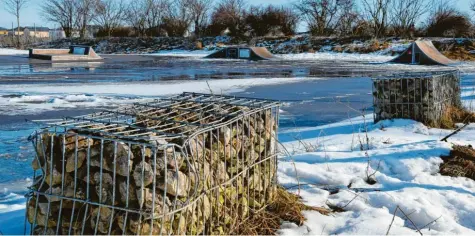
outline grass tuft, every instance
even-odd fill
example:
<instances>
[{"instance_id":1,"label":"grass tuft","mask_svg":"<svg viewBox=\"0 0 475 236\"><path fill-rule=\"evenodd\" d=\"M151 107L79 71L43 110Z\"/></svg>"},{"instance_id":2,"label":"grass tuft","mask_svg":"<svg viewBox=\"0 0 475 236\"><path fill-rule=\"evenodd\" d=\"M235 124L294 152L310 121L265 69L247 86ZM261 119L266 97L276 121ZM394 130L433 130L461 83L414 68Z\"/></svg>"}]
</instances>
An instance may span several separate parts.
<instances>
[{"instance_id":1,"label":"grass tuft","mask_svg":"<svg viewBox=\"0 0 475 236\"><path fill-rule=\"evenodd\" d=\"M459 108L451 106L447 108L446 108L444 113L442 116L438 125L431 125L435 128L451 129L455 128L457 123L468 123L475 122L475 114L463 108Z\"/></svg>"},{"instance_id":2,"label":"grass tuft","mask_svg":"<svg viewBox=\"0 0 475 236\"><path fill-rule=\"evenodd\" d=\"M286 221L291 222L296 224L302 226L306 219L303 214L303 211L309 210L321 212L320 213L328 216L331 212L331 210L325 208L308 206L303 203L301 198L298 196L289 192L282 187L278 187L275 194L274 201L265 209L255 213L246 221L242 223L235 229L234 234L245 235L274 235L280 228L281 222Z\"/></svg>"}]
</instances>

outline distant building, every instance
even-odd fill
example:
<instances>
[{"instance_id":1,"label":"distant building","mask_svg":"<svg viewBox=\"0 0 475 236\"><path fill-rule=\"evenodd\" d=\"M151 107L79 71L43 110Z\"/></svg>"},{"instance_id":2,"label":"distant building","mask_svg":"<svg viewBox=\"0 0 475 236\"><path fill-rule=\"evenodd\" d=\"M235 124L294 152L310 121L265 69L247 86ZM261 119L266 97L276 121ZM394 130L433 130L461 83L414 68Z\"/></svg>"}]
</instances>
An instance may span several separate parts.
<instances>
[{"instance_id":1,"label":"distant building","mask_svg":"<svg viewBox=\"0 0 475 236\"><path fill-rule=\"evenodd\" d=\"M44 38L48 38L50 37L49 30L50 32L49 28L45 27L25 27L24 29L24 33L25 35L29 35L31 37Z\"/></svg>"},{"instance_id":2,"label":"distant building","mask_svg":"<svg viewBox=\"0 0 475 236\"><path fill-rule=\"evenodd\" d=\"M8 35L8 29L0 27L0 36L7 35Z\"/></svg>"},{"instance_id":3,"label":"distant building","mask_svg":"<svg viewBox=\"0 0 475 236\"><path fill-rule=\"evenodd\" d=\"M50 36L49 28L45 27L25 26L27 27L20 27L18 32L18 28L15 28L11 30L10 29L8 33L11 34L9 35L14 34L16 36L18 35L23 36L27 36L39 38L49 38Z\"/></svg>"}]
</instances>

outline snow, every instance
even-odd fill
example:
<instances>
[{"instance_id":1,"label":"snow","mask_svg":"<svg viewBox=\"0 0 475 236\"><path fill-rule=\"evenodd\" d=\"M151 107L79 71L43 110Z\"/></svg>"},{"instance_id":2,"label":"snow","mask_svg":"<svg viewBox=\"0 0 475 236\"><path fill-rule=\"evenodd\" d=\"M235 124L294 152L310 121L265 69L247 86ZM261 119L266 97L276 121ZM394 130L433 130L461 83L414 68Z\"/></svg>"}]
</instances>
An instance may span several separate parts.
<instances>
[{"instance_id":1,"label":"snow","mask_svg":"<svg viewBox=\"0 0 475 236\"><path fill-rule=\"evenodd\" d=\"M0 55L22 55L29 54L29 51L27 50L9 49L7 48L0 48Z\"/></svg>"},{"instance_id":2,"label":"snow","mask_svg":"<svg viewBox=\"0 0 475 236\"><path fill-rule=\"evenodd\" d=\"M326 51L311 53L281 54L275 55L277 59L290 60L333 60L354 61L377 62L385 62L394 58L391 56L387 56L383 53L379 54L368 54L346 53L340 53ZM188 57L192 57L199 58L204 57L216 51L211 50L194 50L190 51L184 50L171 50L167 51L161 51L157 53L153 53L148 55L161 56L167 56Z\"/></svg>"},{"instance_id":3,"label":"snow","mask_svg":"<svg viewBox=\"0 0 475 236\"><path fill-rule=\"evenodd\" d=\"M392 55L396 53L400 54L401 53L402 53L409 48L408 47L411 45L411 42L400 43L394 42L392 43L391 43L389 47L385 49L372 53L370 54L377 55Z\"/></svg>"},{"instance_id":4,"label":"snow","mask_svg":"<svg viewBox=\"0 0 475 236\"><path fill-rule=\"evenodd\" d=\"M305 53L293 54L277 55L277 57L287 60L323 60L327 61L330 60L353 61L376 62L386 62L394 58L392 56L388 56L372 54L367 54L347 53L325 52L317 52L315 53Z\"/></svg>"},{"instance_id":5,"label":"snow","mask_svg":"<svg viewBox=\"0 0 475 236\"><path fill-rule=\"evenodd\" d=\"M152 53L148 55L161 56L169 56L188 57L204 57L216 51L212 50L168 50L164 50L157 53Z\"/></svg>"},{"instance_id":6,"label":"snow","mask_svg":"<svg viewBox=\"0 0 475 236\"><path fill-rule=\"evenodd\" d=\"M182 81L178 82L140 83L128 83L80 84L72 86L67 84L44 84L12 85L3 85L0 94L0 112L11 115L26 114L33 114L49 110L80 107L85 108L116 106L122 104L128 104L162 96L177 94L184 92L200 92L209 93L211 88L212 92L218 94L224 94L243 91L247 88L254 86L291 83L302 81L319 80L320 78L251 78L248 79L198 80Z\"/></svg>"},{"instance_id":7,"label":"snow","mask_svg":"<svg viewBox=\"0 0 475 236\"><path fill-rule=\"evenodd\" d=\"M279 183L286 187L297 185L296 171L302 186L300 194L308 205L323 206L334 205L345 208L345 212L325 216L315 212L305 212L307 220L302 227L289 223L283 224L280 233L285 234L386 234L396 207L400 207L405 214L410 214L408 220L399 210L389 234L414 234L416 231L409 219L425 234L475 234L475 222L470 219L475 212L475 182L469 179L448 177L438 174L439 165L442 161L440 156L448 154L452 144L475 145L474 124L450 139L450 143L438 141L444 136L450 134L451 130L432 129L412 120L403 120L383 121L376 124L372 123L371 114L328 125L303 129L293 129L281 132L279 137L290 154L281 156L278 171ZM370 163L370 174L375 172L376 184L371 186L365 182L368 162ZM303 137L302 141L313 146L309 153L299 141L292 141L294 137ZM339 192L331 195L324 187L341 188ZM378 190L379 191L357 192L358 188ZM366 120L368 132L368 144L364 130ZM364 143L362 151L360 141ZM291 191L298 192L295 187Z\"/></svg>"}]
</instances>

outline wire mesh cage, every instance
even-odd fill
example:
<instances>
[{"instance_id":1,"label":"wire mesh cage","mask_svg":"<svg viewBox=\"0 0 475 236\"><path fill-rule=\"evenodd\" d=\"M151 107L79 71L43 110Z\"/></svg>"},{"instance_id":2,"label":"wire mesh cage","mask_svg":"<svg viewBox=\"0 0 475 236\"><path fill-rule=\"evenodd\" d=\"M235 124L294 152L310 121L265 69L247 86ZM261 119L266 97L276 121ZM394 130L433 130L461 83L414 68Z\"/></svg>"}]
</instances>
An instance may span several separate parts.
<instances>
[{"instance_id":1,"label":"wire mesh cage","mask_svg":"<svg viewBox=\"0 0 475 236\"><path fill-rule=\"evenodd\" d=\"M456 70L450 71L428 72L415 72L399 74L373 79L373 88L374 122L386 119L401 118L411 119L422 122L429 125L437 125L441 120L445 112L451 107L455 107L459 108L462 106L460 94L460 72Z\"/></svg>"},{"instance_id":2,"label":"wire mesh cage","mask_svg":"<svg viewBox=\"0 0 475 236\"><path fill-rule=\"evenodd\" d=\"M279 103L266 100L192 93L183 94L142 104L136 104L114 111L105 111L79 117L68 117L58 120L41 121L49 125L30 136L37 153L32 165L34 170L34 181L28 193L26 219L30 226L29 234L231 234L234 228L256 211L264 208L272 200L276 186L277 152L276 137L279 113Z\"/></svg>"}]
</instances>

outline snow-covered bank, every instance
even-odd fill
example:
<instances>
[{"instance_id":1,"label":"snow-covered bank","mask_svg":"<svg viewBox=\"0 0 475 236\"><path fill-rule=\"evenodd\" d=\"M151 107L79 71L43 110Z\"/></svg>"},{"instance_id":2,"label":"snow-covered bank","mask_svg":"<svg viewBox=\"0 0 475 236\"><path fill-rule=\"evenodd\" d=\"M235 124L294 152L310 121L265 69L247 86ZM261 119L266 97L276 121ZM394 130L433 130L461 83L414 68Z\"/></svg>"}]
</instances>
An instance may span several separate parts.
<instances>
[{"instance_id":1,"label":"snow-covered bank","mask_svg":"<svg viewBox=\"0 0 475 236\"><path fill-rule=\"evenodd\" d=\"M204 57L216 51L214 50L163 50L157 53L152 53L148 55L161 56L167 56L186 57Z\"/></svg>"},{"instance_id":2,"label":"snow-covered bank","mask_svg":"<svg viewBox=\"0 0 475 236\"><path fill-rule=\"evenodd\" d=\"M276 78L260 79L255 78L251 79L230 79L201 81L197 80L190 81L147 83L136 83L84 84L80 85L62 84L53 84L5 85L0 87L0 112L11 115L38 113L43 111L61 108L117 106L117 105L131 103L156 97L164 96L186 92L203 92L208 93L211 91L217 94L224 94L242 91L253 86L270 85L292 83L303 81L318 80L322 78Z\"/></svg>"},{"instance_id":3,"label":"snow-covered bank","mask_svg":"<svg viewBox=\"0 0 475 236\"><path fill-rule=\"evenodd\" d=\"M326 216L313 212L306 212L307 222L301 227L287 223L282 225L281 234L340 234L379 235L386 234L391 223L396 207L400 207L408 218L398 211L389 234L414 234L416 226L425 234L475 234L475 222L470 219L475 213L475 181L463 177L456 178L438 175L439 165L442 161L439 155L448 155L452 143L466 145L475 145L475 124L470 126L449 140L450 143L440 142L441 137L450 134L451 130L430 129L420 123L409 120L384 121L377 124L367 120L369 144L366 140L363 116L348 120L330 125L299 130L297 129L281 132L280 137L289 151L293 154L291 158L284 156L280 158L279 169L279 183L290 188L298 183L296 176L295 167L301 185L301 194L308 205L341 207L346 211ZM366 184L367 174L375 173L376 184L372 185ZM331 195L325 188L340 188L339 192ZM294 137L301 137L307 148L299 142L290 140ZM361 150L361 144L370 146L369 150ZM365 192L356 192L360 188L368 190ZM309 144L313 150L307 153ZM371 169L366 170L368 161ZM298 188L292 188L296 193ZM410 220L414 221L415 228Z\"/></svg>"},{"instance_id":4,"label":"snow-covered bank","mask_svg":"<svg viewBox=\"0 0 475 236\"><path fill-rule=\"evenodd\" d=\"M277 55L277 57L286 60L334 60L351 61L374 62L385 62L389 61L395 57L390 56L371 54L346 53L326 52L317 52L315 53L305 53L291 54Z\"/></svg>"},{"instance_id":5,"label":"snow-covered bank","mask_svg":"<svg viewBox=\"0 0 475 236\"><path fill-rule=\"evenodd\" d=\"M27 50L9 49L7 48L0 48L0 55L24 55L29 54L29 51Z\"/></svg>"}]
</instances>

